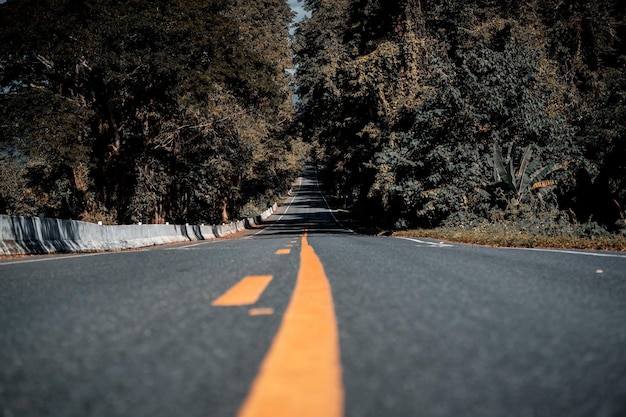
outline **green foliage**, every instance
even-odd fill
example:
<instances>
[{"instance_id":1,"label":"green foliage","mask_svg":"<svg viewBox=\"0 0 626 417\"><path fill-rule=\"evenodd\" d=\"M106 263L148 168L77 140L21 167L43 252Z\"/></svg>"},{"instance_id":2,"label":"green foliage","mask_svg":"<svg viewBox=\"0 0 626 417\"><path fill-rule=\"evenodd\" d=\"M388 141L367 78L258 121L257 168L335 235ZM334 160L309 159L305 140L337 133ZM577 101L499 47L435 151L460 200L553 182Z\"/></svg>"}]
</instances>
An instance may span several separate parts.
<instances>
[{"instance_id":1,"label":"green foliage","mask_svg":"<svg viewBox=\"0 0 626 417\"><path fill-rule=\"evenodd\" d=\"M248 201L282 191L299 166L289 129L294 112L291 88L284 69L291 66L291 52L287 42L290 11L284 0L264 0L262 9L239 0L182 1L48 0L40 1L8 2L0 6L0 101L1 151L8 166L18 165L32 197L30 203L16 197L5 205L5 211L27 214L37 210L53 216L109 219L116 214L118 222L200 222L219 221L224 213L235 214ZM286 161L277 172L278 161Z\"/></svg>"},{"instance_id":2,"label":"green foliage","mask_svg":"<svg viewBox=\"0 0 626 417\"><path fill-rule=\"evenodd\" d=\"M533 190L537 190L536 194L540 199L552 188L556 186L556 181L545 181L550 174L560 169L560 164L552 163L540 167L538 160L533 156L534 145L529 145L523 150L521 159L518 166L515 168L515 159L517 152L515 144L510 145L507 157L503 158L502 150L499 144L494 143L493 148L493 159L489 162L493 165L495 182L507 192L508 210L517 210L520 205L527 203L531 198Z\"/></svg>"},{"instance_id":3,"label":"green foliage","mask_svg":"<svg viewBox=\"0 0 626 417\"><path fill-rule=\"evenodd\" d=\"M577 212L584 193L576 180L579 169L594 169L592 187L607 189L602 200L605 207L612 197L620 208L626 203L618 185L626 178L621 161L625 160L623 141L623 61L624 11L614 0L604 0L598 3L541 1L532 3L457 1L418 2L411 0L389 3L369 0L334 3L308 1L314 16L299 27L297 61L302 67L297 74L303 96L300 115L305 135L310 135L322 148L320 160L328 186L339 195L349 195L353 212L369 221L377 221L388 227L433 226L448 222L458 223L500 219L512 214L549 219ZM515 143L525 151L520 156L513 148L507 161L492 149L492 143ZM540 180L557 167L552 161L558 162L558 186L539 187ZM501 167L495 169L503 188L493 184L494 160L499 158ZM617 218L614 213L601 222L609 223Z\"/></svg>"},{"instance_id":4,"label":"green foliage","mask_svg":"<svg viewBox=\"0 0 626 417\"><path fill-rule=\"evenodd\" d=\"M0 178L4 179L0 183L0 211L10 215L14 215L21 214L33 216L38 214L35 200L32 191L29 187L26 167L21 163L17 161L14 155L10 156L0 156Z\"/></svg>"},{"instance_id":5,"label":"green foliage","mask_svg":"<svg viewBox=\"0 0 626 417\"><path fill-rule=\"evenodd\" d=\"M0 112L3 116L4 120L0 141L5 152L10 152L4 157L7 164L15 167L15 172L24 183L25 190L17 192L13 198L22 202L18 205L12 204L10 211L14 213L43 213L50 216L73 217L84 209L85 192L89 186L89 180L86 176L86 171L90 163L90 129L84 123L92 114L75 101L41 88L32 88L27 90L23 89L9 96L0 97ZM25 192L29 197L27 201L17 196ZM4 177L9 183L9 177Z\"/></svg>"}]
</instances>

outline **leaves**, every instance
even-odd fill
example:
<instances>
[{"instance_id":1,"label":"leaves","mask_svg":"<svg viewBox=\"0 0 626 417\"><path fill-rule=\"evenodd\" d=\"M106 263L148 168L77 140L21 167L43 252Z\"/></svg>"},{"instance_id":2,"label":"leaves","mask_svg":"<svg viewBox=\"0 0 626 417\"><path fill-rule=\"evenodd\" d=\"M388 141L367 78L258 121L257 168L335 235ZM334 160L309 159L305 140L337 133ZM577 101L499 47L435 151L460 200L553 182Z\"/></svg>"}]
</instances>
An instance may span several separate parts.
<instances>
[{"instance_id":1,"label":"leaves","mask_svg":"<svg viewBox=\"0 0 626 417\"><path fill-rule=\"evenodd\" d=\"M5 3L0 14L0 92L0 122L4 149L19 148L25 164L36 166L26 174L38 199L37 205L53 216L98 218L98 212L117 213L119 222L212 221L221 218L225 200L233 216L250 200L268 199L288 185L301 160L291 157L293 139L288 133L294 110L291 88L284 68L291 67L291 52L287 41L290 10L284 1L264 0L262 6L237 0L117 2L113 0L91 1L50 0L38 2ZM275 170L266 169L282 159L292 161L282 165L279 181Z\"/></svg>"},{"instance_id":2,"label":"leaves","mask_svg":"<svg viewBox=\"0 0 626 417\"><path fill-rule=\"evenodd\" d=\"M523 203L527 203L532 197L531 190L537 190L537 196L542 197L549 191L548 188L557 184L554 180L546 180L547 176L563 167L559 164L555 163L550 163L540 168L536 169L538 164L537 160L533 155L534 145L530 145L525 148L517 168L515 167L516 147L514 143L510 145L507 160L503 159L501 147L496 143L493 144L494 153L492 161L494 168L496 183L504 188L508 193L508 203L509 207L516 207Z\"/></svg>"},{"instance_id":3,"label":"leaves","mask_svg":"<svg viewBox=\"0 0 626 417\"><path fill-rule=\"evenodd\" d=\"M607 46L622 44L624 11L611 0L592 5L577 0L570 6L549 0L536 3L434 1L428 2L405 1L388 3L368 0L343 2L308 1L313 16L296 32L297 60L301 67L297 74L303 99L299 110L305 136L310 134L322 147L327 180L338 195L352 195L353 211L368 221L374 219L388 226L430 226L440 224L463 210L478 218L496 218L495 213L509 206L534 205L528 213L553 212L558 192L560 208L567 211L573 203L568 194L573 187L576 167L595 164L584 151L600 137L616 144L616 134L624 124L616 117L624 106L603 104L613 126L590 132L589 127L598 125L597 112L590 109L588 126L581 126L581 111L589 105L584 92L605 88L590 64L618 59L617 50ZM558 186L531 188L551 174L558 178ZM621 86L624 78L612 70L610 83ZM618 103L619 87L603 94ZM504 156L496 143L515 143ZM613 42L606 36L607 30L614 30ZM506 187L494 189L493 179ZM589 22L583 22L583 13L588 13ZM614 10L615 15L608 19L608 10ZM578 35L570 30L579 27ZM592 48L597 39L598 51ZM617 147L614 156L624 149Z\"/></svg>"}]
</instances>

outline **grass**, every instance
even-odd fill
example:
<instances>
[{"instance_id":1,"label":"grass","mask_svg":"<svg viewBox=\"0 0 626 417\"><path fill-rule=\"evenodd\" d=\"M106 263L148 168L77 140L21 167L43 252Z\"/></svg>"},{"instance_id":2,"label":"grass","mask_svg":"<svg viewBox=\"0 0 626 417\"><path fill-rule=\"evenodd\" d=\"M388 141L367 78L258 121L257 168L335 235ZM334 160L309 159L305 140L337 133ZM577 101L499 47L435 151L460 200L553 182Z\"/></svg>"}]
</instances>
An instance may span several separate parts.
<instances>
[{"instance_id":1,"label":"grass","mask_svg":"<svg viewBox=\"0 0 626 417\"><path fill-rule=\"evenodd\" d=\"M501 225L494 224L472 229L442 228L410 230L394 232L392 236L407 237L417 237L437 239L455 242L474 244L498 247L548 248L571 249L581 249L615 251L626 251L626 235L620 234L601 236L575 236L571 235L553 236L547 236L529 233L521 230L504 230Z\"/></svg>"}]
</instances>

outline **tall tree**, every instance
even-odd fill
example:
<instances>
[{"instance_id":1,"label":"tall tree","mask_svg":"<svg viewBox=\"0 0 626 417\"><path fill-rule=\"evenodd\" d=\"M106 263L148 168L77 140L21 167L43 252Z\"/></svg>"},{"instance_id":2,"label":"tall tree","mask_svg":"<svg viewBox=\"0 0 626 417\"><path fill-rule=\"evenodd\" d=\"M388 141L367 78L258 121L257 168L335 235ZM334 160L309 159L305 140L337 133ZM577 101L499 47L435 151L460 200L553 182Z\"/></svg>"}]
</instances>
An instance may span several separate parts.
<instances>
[{"instance_id":1,"label":"tall tree","mask_svg":"<svg viewBox=\"0 0 626 417\"><path fill-rule=\"evenodd\" d=\"M622 37L625 8L613 0L598 3L537 1L528 3L480 1L446 1L422 2L411 0L389 3L373 0L354 0L341 7L311 1L312 17L298 32L298 59L304 67L298 72L304 98L299 112L307 133L317 139L322 146L328 181L338 193L350 195L356 212L393 226L430 225L523 214L535 218L543 213L547 220L561 209L576 215L582 193L577 190L576 171L596 167L591 176L602 180L601 172L611 172L605 200L617 195L624 173L616 155L623 151L623 106L618 104L623 85ZM553 178L560 180L557 194L534 190L523 195L533 197L511 212L511 192L493 181L494 146L515 149L510 160L522 159L522 149L536 149L533 165L563 167ZM327 31L332 31L332 47L319 41ZM612 206L623 206L622 196ZM334 9L335 20L328 19Z\"/></svg>"},{"instance_id":2,"label":"tall tree","mask_svg":"<svg viewBox=\"0 0 626 417\"><path fill-rule=\"evenodd\" d=\"M268 195L285 185L298 164L289 157L291 140L283 127L291 122L293 105L285 69L291 58L286 44L290 14L285 1L269 0L263 3L267 17L259 19L260 9L235 0L172 1L58 0L35 1L7 1L0 12L0 85L4 87L0 96L3 160L26 167L20 171L31 186L37 210L53 215L94 219L100 217L110 221L217 221L238 213L248 201L268 199ZM273 168L279 160L292 160L278 173Z\"/></svg>"}]
</instances>

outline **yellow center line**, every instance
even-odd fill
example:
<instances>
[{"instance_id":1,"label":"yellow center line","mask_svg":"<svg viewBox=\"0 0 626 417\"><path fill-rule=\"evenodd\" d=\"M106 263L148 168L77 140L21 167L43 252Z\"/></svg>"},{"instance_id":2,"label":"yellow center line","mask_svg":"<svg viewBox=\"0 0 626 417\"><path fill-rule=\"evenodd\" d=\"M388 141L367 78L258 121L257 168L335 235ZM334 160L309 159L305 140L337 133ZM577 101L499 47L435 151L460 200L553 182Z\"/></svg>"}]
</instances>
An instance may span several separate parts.
<instances>
[{"instance_id":1,"label":"yellow center line","mask_svg":"<svg viewBox=\"0 0 626 417\"><path fill-rule=\"evenodd\" d=\"M217 299L211 304L214 306L235 306L250 305L256 303L267 286L273 278L271 275L264 275L262 276L249 276L245 277L238 283Z\"/></svg>"},{"instance_id":2,"label":"yellow center line","mask_svg":"<svg viewBox=\"0 0 626 417\"><path fill-rule=\"evenodd\" d=\"M338 332L331 289L322 264L310 245L305 234L302 239L301 262L294 291L278 332L260 368L259 372L237 417L342 417L344 408L344 394Z\"/></svg>"},{"instance_id":3,"label":"yellow center line","mask_svg":"<svg viewBox=\"0 0 626 417\"><path fill-rule=\"evenodd\" d=\"M274 254L279 255L281 255L290 254L291 250L292 249L286 248L282 248L284 249L280 249Z\"/></svg>"}]
</instances>

